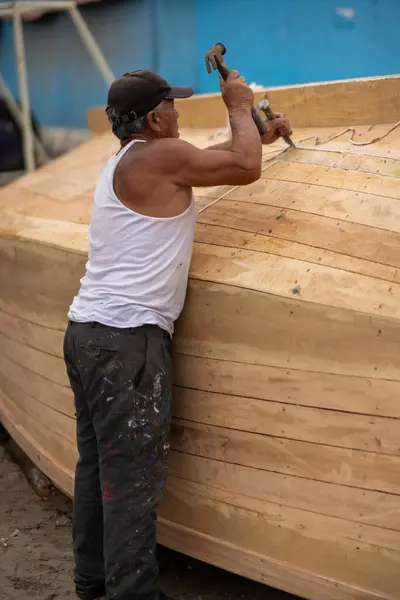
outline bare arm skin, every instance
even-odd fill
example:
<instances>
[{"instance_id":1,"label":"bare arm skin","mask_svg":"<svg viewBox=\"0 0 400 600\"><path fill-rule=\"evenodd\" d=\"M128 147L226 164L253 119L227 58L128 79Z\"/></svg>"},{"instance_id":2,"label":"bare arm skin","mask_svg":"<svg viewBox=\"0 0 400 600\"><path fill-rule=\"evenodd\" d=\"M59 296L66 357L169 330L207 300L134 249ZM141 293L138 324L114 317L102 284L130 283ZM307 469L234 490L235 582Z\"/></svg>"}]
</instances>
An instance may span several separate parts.
<instances>
[{"instance_id":1,"label":"bare arm skin","mask_svg":"<svg viewBox=\"0 0 400 600\"><path fill-rule=\"evenodd\" d=\"M264 145L268 145L273 143L281 137L286 135L291 136L293 132L292 131L289 121L283 114L277 114L277 118L272 121L267 121L266 124L268 128L268 131L265 135L261 136L261 143ZM224 142L207 147L207 150L216 150L229 151L232 143L232 139L231 139Z\"/></svg>"},{"instance_id":2,"label":"bare arm skin","mask_svg":"<svg viewBox=\"0 0 400 600\"><path fill-rule=\"evenodd\" d=\"M215 151L208 149L201 150L188 143L174 140L175 144L170 144L171 151L174 145L172 157L178 161L179 167L174 175L174 179L178 185L183 186L198 187L220 185L244 185L257 180L261 173L261 140L251 115L251 107L245 107L230 111L230 118L232 133L232 138L229 148L225 150Z\"/></svg>"},{"instance_id":3,"label":"bare arm skin","mask_svg":"<svg viewBox=\"0 0 400 600\"><path fill-rule=\"evenodd\" d=\"M170 217L180 214L188 207L192 199L192 187L227 185L243 185L256 181L261 175L262 146L260 136L251 115L254 97L251 90L237 72L232 72L224 86L223 97L228 109L232 134L230 148L222 151L202 150L180 139L169 137L149 140L144 144L136 144L121 160L114 178L114 189L117 196L124 205L139 213L155 217Z\"/></svg>"}]
</instances>

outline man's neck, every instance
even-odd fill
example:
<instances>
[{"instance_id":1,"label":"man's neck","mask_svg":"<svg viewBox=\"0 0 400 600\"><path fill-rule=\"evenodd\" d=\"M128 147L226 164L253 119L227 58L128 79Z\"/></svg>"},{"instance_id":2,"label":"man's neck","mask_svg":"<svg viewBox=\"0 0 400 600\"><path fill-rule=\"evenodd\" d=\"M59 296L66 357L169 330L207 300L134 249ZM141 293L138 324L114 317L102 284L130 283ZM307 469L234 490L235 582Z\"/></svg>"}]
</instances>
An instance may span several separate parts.
<instances>
[{"instance_id":1,"label":"man's neck","mask_svg":"<svg viewBox=\"0 0 400 600\"><path fill-rule=\"evenodd\" d=\"M149 141L157 138L155 138L155 137L150 134L144 133L140 133L142 134L136 134L129 137L121 141L121 147L125 146L132 141L135 140Z\"/></svg>"}]
</instances>

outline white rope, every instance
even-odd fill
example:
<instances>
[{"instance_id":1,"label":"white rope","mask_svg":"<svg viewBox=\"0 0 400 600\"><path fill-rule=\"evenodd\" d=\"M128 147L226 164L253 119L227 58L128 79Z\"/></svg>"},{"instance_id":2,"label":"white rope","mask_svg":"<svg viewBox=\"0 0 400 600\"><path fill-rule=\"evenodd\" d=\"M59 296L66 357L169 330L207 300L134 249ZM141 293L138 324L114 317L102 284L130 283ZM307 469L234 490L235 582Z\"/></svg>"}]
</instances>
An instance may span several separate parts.
<instances>
[{"instance_id":1,"label":"white rope","mask_svg":"<svg viewBox=\"0 0 400 600\"><path fill-rule=\"evenodd\" d=\"M354 141L354 136L356 132L355 128L350 127L336 134L333 134L326 139L321 141L318 135L308 137L298 141L297 144L299 144L310 140L314 140L315 145L319 145L324 144L336 139L349 132L353 133L348 140L352 145L359 146L365 146L373 144L382 140L400 126L400 121L399 121L390 128L387 132L382 135L375 138L369 141L358 142Z\"/></svg>"}]
</instances>

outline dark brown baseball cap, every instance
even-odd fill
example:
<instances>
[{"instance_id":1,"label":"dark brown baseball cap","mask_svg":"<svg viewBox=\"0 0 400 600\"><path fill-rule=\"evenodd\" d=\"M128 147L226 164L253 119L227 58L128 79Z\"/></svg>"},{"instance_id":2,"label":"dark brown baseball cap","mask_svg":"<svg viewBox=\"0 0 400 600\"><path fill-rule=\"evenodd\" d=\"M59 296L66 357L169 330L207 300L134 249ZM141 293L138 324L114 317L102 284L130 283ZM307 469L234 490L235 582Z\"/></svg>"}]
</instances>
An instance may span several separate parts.
<instances>
[{"instance_id":1,"label":"dark brown baseball cap","mask_svg":"<svg viewBox=\"0 0 400 600\"><path fill-rule=\"evenodd\" d=\"M123 121L128 122L145 115L152 110L165 99L189 98L195 93L191 87L182 87L170 86L167 81L157 74L151 71L143 70L134 71L126 73L117 79L111 84L108 94L108 105L105 112L112 108L119 112Z\"/></svg>"}]
</instances>

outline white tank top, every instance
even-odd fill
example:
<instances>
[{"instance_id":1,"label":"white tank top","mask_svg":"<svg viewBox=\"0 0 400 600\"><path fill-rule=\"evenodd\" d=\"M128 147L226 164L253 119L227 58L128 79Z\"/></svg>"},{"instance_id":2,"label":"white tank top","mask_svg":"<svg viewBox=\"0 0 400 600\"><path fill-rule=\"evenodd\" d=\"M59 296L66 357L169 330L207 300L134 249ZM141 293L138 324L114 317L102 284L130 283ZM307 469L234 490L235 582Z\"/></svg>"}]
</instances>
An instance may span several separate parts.
<instances>
[{"instance_id":1,"label":"white tank top","mask_svg":"<svg viewBox=\"0 0 400 600\"><path fill-rule=\"evenodd\" d=\"M194 199L186 210L177 216L166 218L156 218L139 214L124 206L114 193L113 178L118 163L135 142L144 142L135 140L125 146L120 152L109 159L97 183L89 232L89 253L85 275L81 280L81 287L70 308L68 316L73 322L97 322L110 326L122 328L135 327L147 324L155 324L172 334L175 321L181 313L185 298L197 214Z\"/></svg>"}]
</instances>

